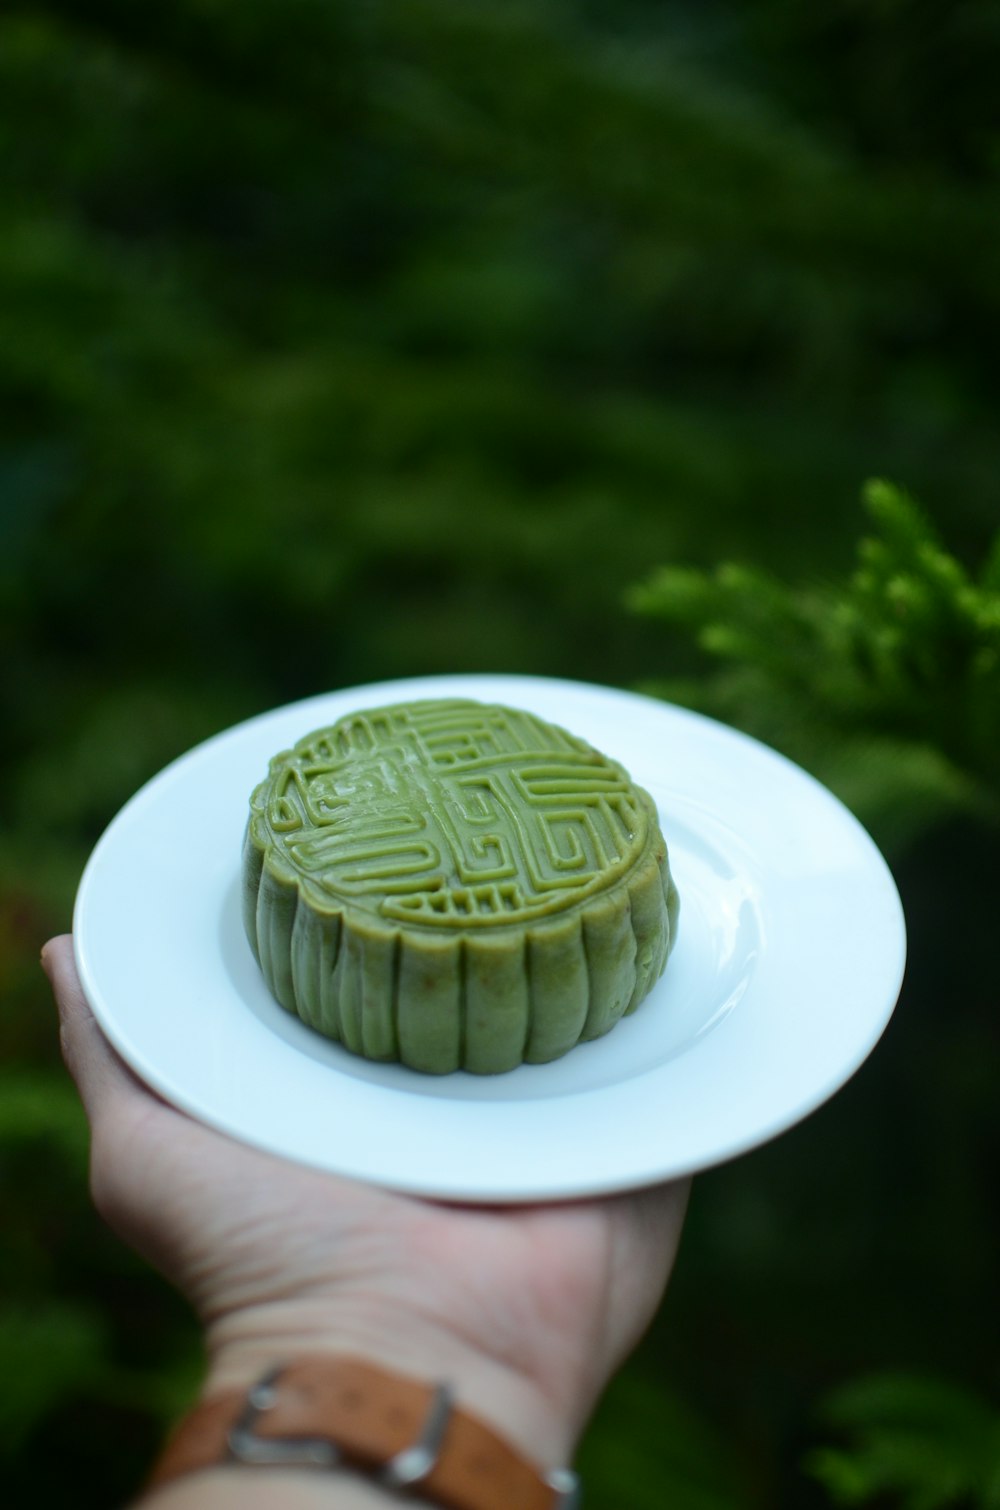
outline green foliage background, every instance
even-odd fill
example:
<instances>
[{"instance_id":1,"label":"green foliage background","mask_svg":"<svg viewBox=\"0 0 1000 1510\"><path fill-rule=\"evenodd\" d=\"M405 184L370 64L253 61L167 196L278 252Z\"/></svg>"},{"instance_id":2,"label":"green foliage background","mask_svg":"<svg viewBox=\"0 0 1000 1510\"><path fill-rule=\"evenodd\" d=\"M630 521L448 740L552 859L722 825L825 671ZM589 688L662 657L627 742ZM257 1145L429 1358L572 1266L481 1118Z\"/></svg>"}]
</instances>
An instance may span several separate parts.
<instances>
[{"instance_id":1,"label":"green foliage background","mask_svg":"<svg viewBox=\"0 0 1000 1510\"><path fill-rule=\"evenodd\" d=\"M946 565L941 622L914 617L895 583L941 546L895 496L871 525L856 500L866 475L897 477L922 500L986 604L997 583L1000 297L1000 142L995 105L1000 9L992 0L655 3L651 0L179 0L165 8L107 0L13 3L0 14L0 588L3 724L0 830L0 1148L6 1216L0 1263L0 1445L12 1502L120 1503L197 1375L197 1336L181 1304L101 1230L86 1204L83 1121L59 1065L36 953L46 934L65 926L87 851L119 805L168 759L238 718L324 688L425 672L499 669L662 687L756 730L837 785L871 826L896 866L912 933L908 986L887 1040L846 1091L792 1135L698 1182L679 1272L650 1338L610 1393L581 1456L592 1506L724 1510L767 1506L997 1504L996 1356L989 1335L996 1257L996 682L968 668L993 642ZM904 690L866 674L881 624L911 678ZM849 578L862 529L884 542L862 560L869 588Z\"/></svg>"}]
</instances>

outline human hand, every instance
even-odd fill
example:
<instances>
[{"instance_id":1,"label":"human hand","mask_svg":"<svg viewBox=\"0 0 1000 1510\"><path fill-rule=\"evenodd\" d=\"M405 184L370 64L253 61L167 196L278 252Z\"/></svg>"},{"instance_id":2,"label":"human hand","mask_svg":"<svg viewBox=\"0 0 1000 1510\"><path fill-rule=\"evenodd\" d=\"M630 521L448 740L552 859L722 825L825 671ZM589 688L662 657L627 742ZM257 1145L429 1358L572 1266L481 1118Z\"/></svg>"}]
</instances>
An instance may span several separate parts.
<instances>
[{"instance_id":1,"label":"human hand","mask_svg":"<svg viewBox=\"0 0 1000 1510\"><path fill-rule=\"evenodd\" d=\"M272 1365L310 1352L352 1354L430 1380L449 1379L460 1403L480 1415L540 1464L566 1462L602 1388L643 1332L656 1308L676 1253L686 1197L683 1183L600 1200L518 1208L459 1207L405 1197L289 1163L231 1140L169 1107L137 1080L108 1045L85 1000L74 966L71 939L66 935L46 945L42 958L59 1006L63 1053L80 1091L92 1128L91 1184L95 1205L106 1221L188 1297L205 1325L209 1364L206 1392L248 1386Z\"/></svg>"}]
</instances>

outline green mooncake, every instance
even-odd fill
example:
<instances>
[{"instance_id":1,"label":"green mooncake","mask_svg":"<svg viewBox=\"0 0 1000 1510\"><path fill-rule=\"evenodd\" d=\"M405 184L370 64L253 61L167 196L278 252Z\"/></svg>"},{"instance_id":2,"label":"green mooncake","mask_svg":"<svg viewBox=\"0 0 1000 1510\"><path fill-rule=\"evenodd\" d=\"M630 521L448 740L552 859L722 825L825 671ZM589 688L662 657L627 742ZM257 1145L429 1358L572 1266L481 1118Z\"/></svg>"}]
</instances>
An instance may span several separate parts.
<instances>
[{"instance_id":1,"label":"green mooncake","mask_svg":"<svg viewBox=\"0 0 1000 1510\"><path fill-rule=\"evenodd\" d=\"M417 702L352 713L271 759L268 776L253 792L243 855L244 920L248 937L273 996L310 1026L367 1059L397 1061L424 1072L502 1073L524 1062L545 1062L607 1032L642 1001L663 970L677 930L678 901L653 800L617 764L574 736L528 712L463 700Z\"/></svg>"}]
</instances>

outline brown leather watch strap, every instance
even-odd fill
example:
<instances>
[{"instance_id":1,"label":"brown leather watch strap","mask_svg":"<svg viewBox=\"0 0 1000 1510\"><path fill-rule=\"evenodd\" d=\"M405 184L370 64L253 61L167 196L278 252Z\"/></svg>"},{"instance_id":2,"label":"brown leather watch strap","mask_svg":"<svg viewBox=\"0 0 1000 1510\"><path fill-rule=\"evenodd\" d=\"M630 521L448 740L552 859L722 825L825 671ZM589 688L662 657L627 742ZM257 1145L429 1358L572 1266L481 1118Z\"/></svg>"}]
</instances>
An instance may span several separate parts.
<instances>
[{"instance_id":1,"label":"brown leather watch strap","mask_svg":"<svg viewBox=\"0 0 1000 1510\"><path fill-rule=\"evenodd\" d=\"M475 1416L450 1408L446 1391L358 1359L323 1356L299 1360L274 1371L250 1393L236 1392L208 1399L179 1424L155 1468L148 1488L157 1488L180 1475L229 1463L352 1468L391 1487L408 1486L411 1493L447 1510L568 1510L575 1497L573 1475L560 1471L546 1477Z\"/></svg>"}]
</instances>

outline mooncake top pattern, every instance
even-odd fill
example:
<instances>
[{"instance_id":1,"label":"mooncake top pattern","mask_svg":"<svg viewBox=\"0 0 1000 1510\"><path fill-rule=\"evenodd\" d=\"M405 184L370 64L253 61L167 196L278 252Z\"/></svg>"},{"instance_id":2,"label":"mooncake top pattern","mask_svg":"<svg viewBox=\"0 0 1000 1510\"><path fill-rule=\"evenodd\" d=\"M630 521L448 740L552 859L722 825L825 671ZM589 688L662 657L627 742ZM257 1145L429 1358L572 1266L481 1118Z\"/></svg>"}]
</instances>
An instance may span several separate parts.
<instances>
[{"instance_id":1,"label":"mooncake top pattern","mask_svg":"<svg viewBox=\"0 0 1000 1510\"><path fill-rule=\"evenodd\" d=\"M417 702L352 713L329 728L312 733L271 761L268 778L252 794L251 837L275 875L297 883L311 905L321 910L359 910L388 925L447 930L529 924L588 900L626 877L658 831L652 801L619 766L580 739L530 713L463 700Z\"/></svg>"}]
</instances>

